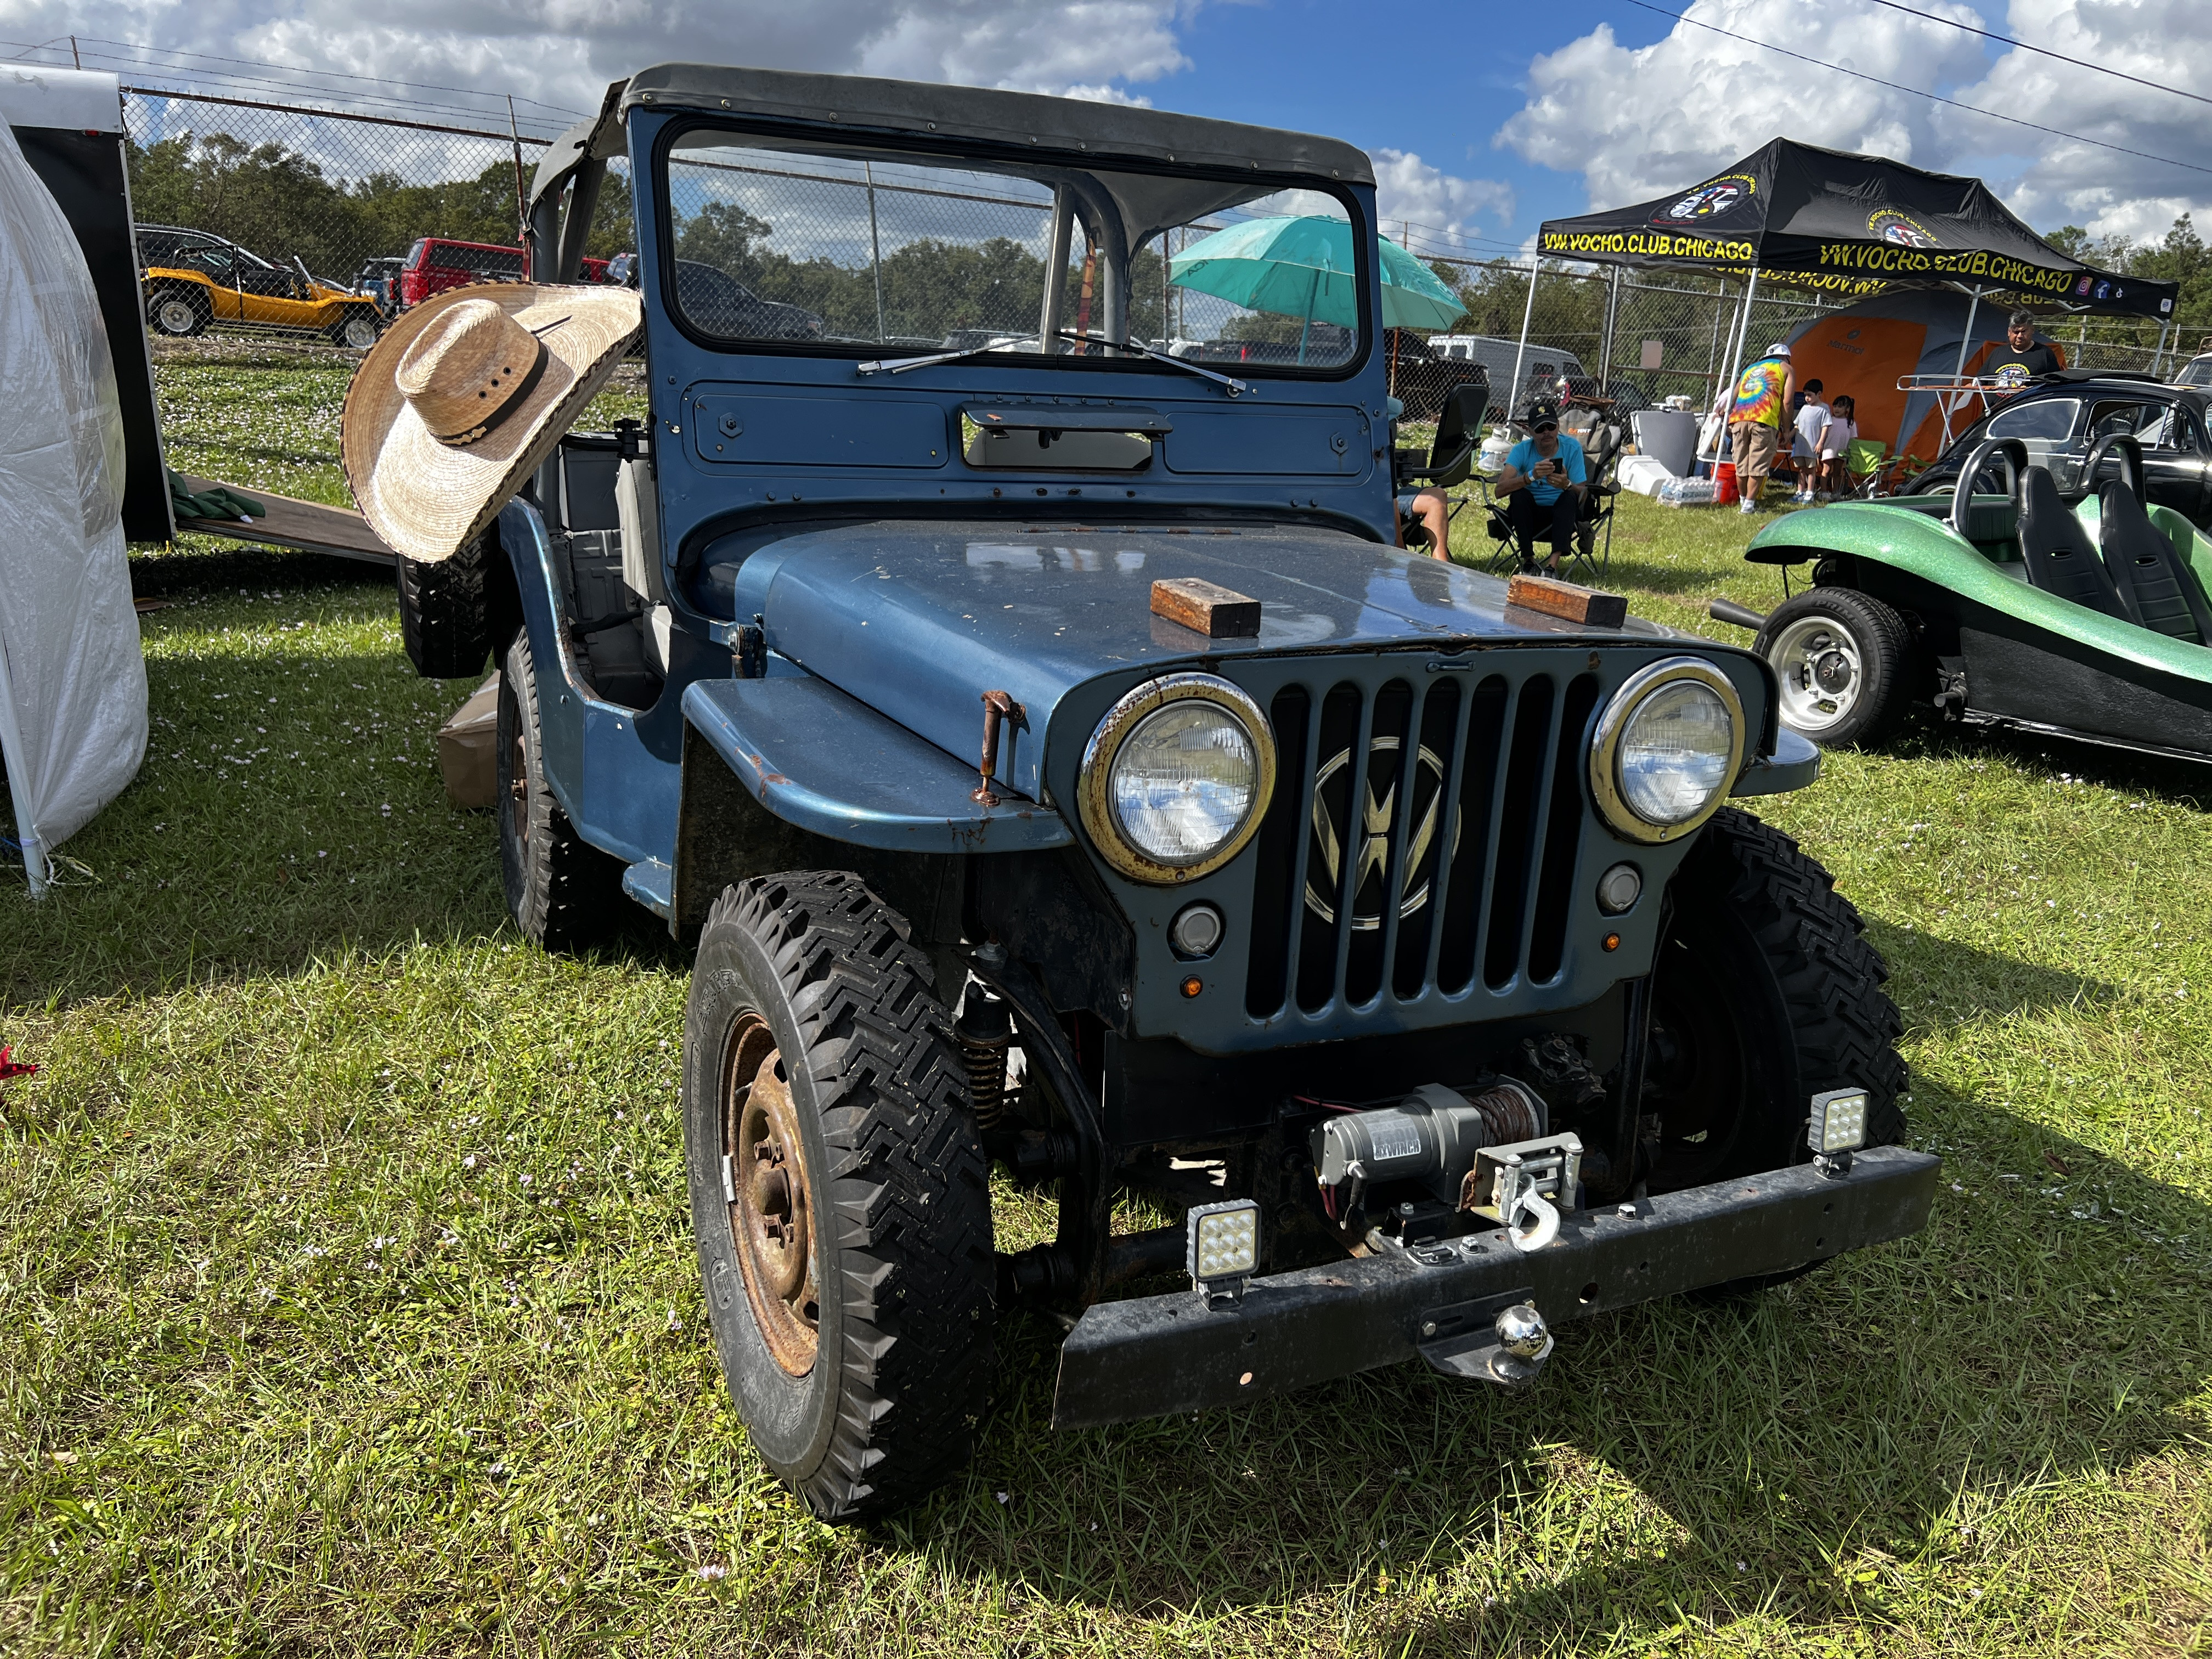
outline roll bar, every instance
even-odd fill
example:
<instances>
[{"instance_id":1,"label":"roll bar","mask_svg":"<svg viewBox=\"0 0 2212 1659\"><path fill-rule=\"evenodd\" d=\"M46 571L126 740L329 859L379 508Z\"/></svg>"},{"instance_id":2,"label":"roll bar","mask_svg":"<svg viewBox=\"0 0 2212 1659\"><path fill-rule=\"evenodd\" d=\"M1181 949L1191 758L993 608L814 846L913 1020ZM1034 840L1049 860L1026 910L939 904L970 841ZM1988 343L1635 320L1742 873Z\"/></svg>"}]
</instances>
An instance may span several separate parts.
<instances>
[{"instance_id":1,"label":"roll bar","mask_svg":"<svg viewBox=\"0 0 2212 1659\"><path fill-rule=\"evenodd\" d=\"M2099 469L2109 453L2119 457L2123 481L2140 501L2144 500L2143 481L2144 472L2142 456L2139 441L2130 434L2111 432L2097 441L2084 460L2080 485L2086 490L2094 490Z\"/></svg>"},{"instance_id":2,"label":"roll bar","mask_svg":"<svg viewBox=\"0 0 2212 1659\"><path fill-rule=\"evenodd\" d=\"M2017 504L2021 498L2021 486L2030 461L2023 442L2014 438L1986 439L1969 455L1958 477L1951 514L1947 521L1953 532L1965 538L1967 535L1966 515L1970 509L1975 484L1983 469L1995 459L2003 461L2006 477L2005 494Z\"/></svg>"}]
</instances>

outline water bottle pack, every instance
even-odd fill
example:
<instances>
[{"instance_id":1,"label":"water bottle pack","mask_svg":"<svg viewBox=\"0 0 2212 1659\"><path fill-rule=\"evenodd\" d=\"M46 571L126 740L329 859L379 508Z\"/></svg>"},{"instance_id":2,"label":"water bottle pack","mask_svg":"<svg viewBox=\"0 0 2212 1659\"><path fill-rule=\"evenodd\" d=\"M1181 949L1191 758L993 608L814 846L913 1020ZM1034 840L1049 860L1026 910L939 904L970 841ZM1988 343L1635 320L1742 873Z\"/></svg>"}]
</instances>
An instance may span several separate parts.
<instances>
[{"instance_id":1,"label":"water bottle pack","mask_svg":"<svg viewBox=\"0 0 2212 1659\"><path fill-rule=\"evenodd\" d=\"M1680 507L1716 505L1719 500L1719 482L1714 478L1673 477L1662 482L1655 499L1662 506Z\"/></svg>"}]
</instances>

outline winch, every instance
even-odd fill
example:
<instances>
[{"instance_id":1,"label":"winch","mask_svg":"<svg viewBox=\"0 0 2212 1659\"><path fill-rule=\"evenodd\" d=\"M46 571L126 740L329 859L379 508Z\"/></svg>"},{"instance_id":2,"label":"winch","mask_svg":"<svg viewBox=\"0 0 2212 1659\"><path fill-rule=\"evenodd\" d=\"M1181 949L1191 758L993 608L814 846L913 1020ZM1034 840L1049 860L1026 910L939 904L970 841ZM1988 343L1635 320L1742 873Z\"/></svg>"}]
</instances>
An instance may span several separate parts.
<instances>
[{"instance_id":1,"label":"winch","mask_svg":"<svg viewBox=\"0 0 2212 1659\"><path fill-rule=\"evenodd\" d=\"M1436 1083L1417 1088L1395 1106L1343 1113L1317 1126L1310 1140L1319 1183L1334 1197L1331 1212L1348 1216L1371 1188L1386 1183L1414 1182L1446 1207L1485 1216L1508 1229L1522 1249L1539 1249L1557 1235L1559 1210L1576 1206L1582 1145L1572 1133L1548 1136L1545 1101L1527 1086L1511 1079L1498 1079L1468 1095Z\"/></svg>"},{"instance_id":2,"label":"winch","mask_svg":"<svg viewBox=\"0 0 2212 1659\"><path fill-rule=\"evenodd\" d=\"M1338 1188L1354 1180L1367 1187L1401 1181L1419 1181L1437 1200L1456 1207L1464 1180L1481 1147L1541 1137L1547 1127L1547 1107L1532 1090L1512 1079L1497 1079L1470 1096L1437 1083L1419 1086L1396 1106L1343 1113L1315 1128L1310 1142L1320 1184Z\"/></svg>"}]
</instances>

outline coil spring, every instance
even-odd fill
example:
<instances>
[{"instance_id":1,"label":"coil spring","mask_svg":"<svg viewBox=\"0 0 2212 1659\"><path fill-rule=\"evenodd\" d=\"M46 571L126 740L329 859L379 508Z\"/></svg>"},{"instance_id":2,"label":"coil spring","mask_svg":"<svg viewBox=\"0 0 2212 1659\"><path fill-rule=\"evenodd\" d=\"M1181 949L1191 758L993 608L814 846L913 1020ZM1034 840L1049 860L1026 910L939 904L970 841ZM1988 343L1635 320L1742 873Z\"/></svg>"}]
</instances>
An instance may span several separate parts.
<instances>
[{"instance_id":1,"label":"coil spring","mask_svg":"<svg viewBox=\"0 0 2212 1659\"><path fill-rule=\"evenodd\" d=\"M981 1127L988 1132L1000 1127L1004 1119L1008 1039L975 1039L962 1034L958 1039L966 1066L970 1100Z\"/></svg>"},{"instance_id":2,"label":"coil spring","mask_svg":"<svg viewBox=\"0 0 2212 1659\"><path fill-rule=\"evenodd\" d=\"M998 1129L1004 1121L1008 1053L1012 1039L1012 1013L1005 1001L980 981L970 980L953 1030L967 1070L970 1101L980 1128L988 1133Z\"/></svg>"}]
</instances>

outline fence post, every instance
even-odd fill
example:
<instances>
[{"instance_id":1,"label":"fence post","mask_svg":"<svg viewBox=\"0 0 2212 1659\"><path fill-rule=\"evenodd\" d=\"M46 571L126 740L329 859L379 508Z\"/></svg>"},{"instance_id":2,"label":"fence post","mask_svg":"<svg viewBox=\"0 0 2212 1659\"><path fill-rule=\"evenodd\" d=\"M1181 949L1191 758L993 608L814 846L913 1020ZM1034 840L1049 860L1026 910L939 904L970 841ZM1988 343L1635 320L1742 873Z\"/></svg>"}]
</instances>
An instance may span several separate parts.
<instances>
[{"instance_id":1,"label":"fence post","mask_svg":"<svg viewBox=\"0 0 2212 1659\"><path fill-rule=\"evenodd\" d=\"M1524 311L1524 321L1516 352L1512 380L1508 389L1505 407L1506 418L1509 424L1513 421L1515 404L1518 398L1522 368L1533 316L1533 307L1542 256L1540 249L1532 258L1530 283Z\"/></svg>"},{"instance_id":2,"label":"fence post","mask_svg":"<svg viewBox=\"0 0 2212 1659\"><path fill-rule=\"evenodd\" d=\"M881 263L878 222L876 191L872 177L872 162L864 159L864 165L871 229L872 267L878 331L878 343L885 339L885 319L881 277Z\"/></svg>"},{"instance_id":3,"label":"fence post","mask_svg":"<svg viewBox=\"0 0 2212 1659\"><path fill-rule=\"evenodd\" d=\"M1609 396L1610 371L1613 359L1620 282L1620 267L1615 265L1607 267L1607 293L1602 325L1600 351L1600 396Z\"/></svg>"}]
</instances>

